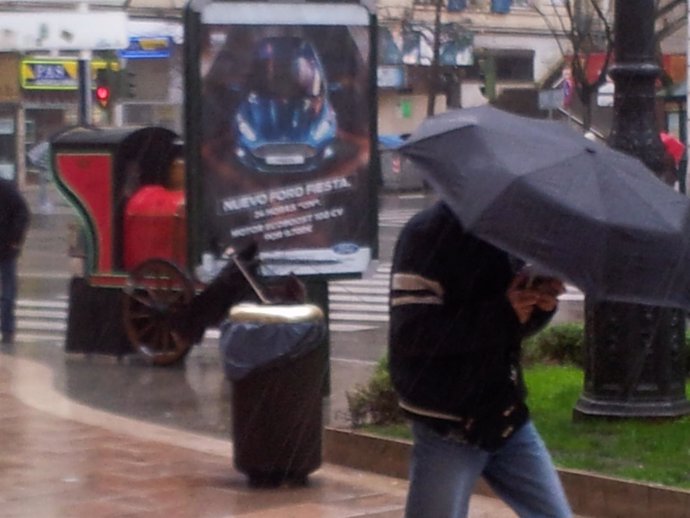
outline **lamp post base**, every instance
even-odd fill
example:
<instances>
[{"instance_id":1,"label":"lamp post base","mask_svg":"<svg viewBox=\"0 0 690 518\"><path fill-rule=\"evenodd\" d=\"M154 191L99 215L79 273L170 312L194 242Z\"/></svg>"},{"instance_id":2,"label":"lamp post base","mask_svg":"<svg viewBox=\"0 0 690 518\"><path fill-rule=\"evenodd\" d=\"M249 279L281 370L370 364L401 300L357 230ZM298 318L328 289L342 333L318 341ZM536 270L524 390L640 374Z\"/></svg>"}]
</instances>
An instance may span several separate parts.
<instances>
[{"instance_id":1,"label":"lamp post base","mask_svg":"<svg viewBox=\"0 0 690 518\"><path fill-rule=\"evenodd\" d=\"M670 401L618 401L597 399L582 395L573 409L573 421L591 418L624 419L673 419L690 415L690 402L682 400Z\"/></svg>"}]
</instances>

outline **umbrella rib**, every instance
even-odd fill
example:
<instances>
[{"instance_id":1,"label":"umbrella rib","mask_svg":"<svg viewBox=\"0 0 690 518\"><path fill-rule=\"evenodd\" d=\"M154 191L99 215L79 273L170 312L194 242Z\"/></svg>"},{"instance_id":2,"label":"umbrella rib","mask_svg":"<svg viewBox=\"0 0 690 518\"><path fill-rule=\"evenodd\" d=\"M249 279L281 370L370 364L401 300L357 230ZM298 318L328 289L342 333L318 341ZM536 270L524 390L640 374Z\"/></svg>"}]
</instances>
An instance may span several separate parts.
<instances>
[{"instance_id":1,"label":"umbrella rib","mask_svg":"<svg viewBox=\"0 0 690 518\"><path fill-rule=\"evenodd\" d=\"M675 227L674 221L669 220L667 216L662 212L662 208L657 206L653 203L646 197L644 192L641 193L638 187L637 182L635 182L635 185L630 187L632 189L637 193L640 198L641 202L645 204L646 209L651 213L653 213L660 219L664 221L668 224ZM659 180L665 188L672 189L664 184Z\"/></svg>"}]
</instances>

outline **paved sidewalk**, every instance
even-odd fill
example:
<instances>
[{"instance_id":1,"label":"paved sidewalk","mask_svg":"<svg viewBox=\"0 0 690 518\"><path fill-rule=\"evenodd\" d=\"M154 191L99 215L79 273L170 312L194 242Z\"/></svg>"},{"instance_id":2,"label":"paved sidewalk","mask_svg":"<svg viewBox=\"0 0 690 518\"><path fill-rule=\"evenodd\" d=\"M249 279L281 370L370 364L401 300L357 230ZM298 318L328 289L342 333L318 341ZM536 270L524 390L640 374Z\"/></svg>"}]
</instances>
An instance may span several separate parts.
<instances>
[{"instance_id":1,"label":"paved sidewalk","mask_svg":"<svg viewBox=\"0 0 690 518\"><path fill-rule=\"evenodd\" d=\"M181 401L193 398L179 382L179 374L170 370L152 371L114 365L64 361L59 352L21 343L14 353L0 351L0 440L5 446L0 453L0 517L5 518L128 518L132 517L199 518L234 517L267 518L402 518L407 481L327 464L310 476L309 487L286 487L275 490L249 489L245 476L233 469L231 440L225 440L224 425L212 428L216 433L199 434L209 423L179 429L160 422L174 415L173 425L192 419L219 419L212 405L227 395L216 393L219 387L216 351L196 349L183 372L186 384L199 385L203 403L188 409ZM55 251L65 247L65 217L72 213L63 200L57 199L49 214L36 213L35 222L42 228L33 238L35 247L22 258L27 271L42 271L45 266L67 272L67 259L55 263ZM367 379L373 367L345 362L332 363L334 392L329 403L331 426L345 406L344 389ZM499 500L478 495L472 499L470 518L512 518L516 516ZM37 206L37 189L29 188L26 193L33 208ZM122 408L134 399L142 408ZM178 382L171 391L169 376ZM171 405L153 408L161 400ZM30 282L46 282L40 277Z\"/></svg>"},{"instance_id":2,"label":"paved sidewalk","mask_svg":"<svg viewBox=\"0 0 690 518\"><path fill-rule=\"evenodd\" d=\"M273 490L249 489L244 476L232 467L231 442L126 418L75 403L53 389L53 376L50 367L25 359L0 353L0 441L4 446L0 454L0 514L5 518L116 518L142 517L189 518L244 517L251 518L345 518L353 517L401 518L407 484L403 480L375 475L327 464L313 474L307 487L286 487ZM476 495L472 503L471 518L509 518L515 515L497 500Z\"/></svg>"}]
</instances>

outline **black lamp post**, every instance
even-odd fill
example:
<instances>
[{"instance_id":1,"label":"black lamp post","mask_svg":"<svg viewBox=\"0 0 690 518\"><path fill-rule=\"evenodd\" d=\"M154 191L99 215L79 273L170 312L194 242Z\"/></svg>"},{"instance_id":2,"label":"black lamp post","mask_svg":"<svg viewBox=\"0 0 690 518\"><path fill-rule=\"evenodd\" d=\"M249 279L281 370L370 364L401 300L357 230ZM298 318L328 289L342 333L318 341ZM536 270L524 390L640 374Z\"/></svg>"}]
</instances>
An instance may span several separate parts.
<instances>
[{"instance_id":1,"label":"black lamp post","mask_svg":"<svg viewBox=\"0 0 690 518\"><path fill-rule=\"evenodd\" d=\"M685 396L684 348L685 314L680 310L641 305L585 300L585 380L583 392L574 409L574 417L651 418L675 417L690 414L690 405ZM610 72L615 84L613 129L609 141L613 147L637 156L654 171L660 174L663 168L664 148L660 140L655 111L655 82L661 71L655 58L654 17L656 1L652 0L617 0L614 27L614 63Z\"/></svg>"}]
</instances>

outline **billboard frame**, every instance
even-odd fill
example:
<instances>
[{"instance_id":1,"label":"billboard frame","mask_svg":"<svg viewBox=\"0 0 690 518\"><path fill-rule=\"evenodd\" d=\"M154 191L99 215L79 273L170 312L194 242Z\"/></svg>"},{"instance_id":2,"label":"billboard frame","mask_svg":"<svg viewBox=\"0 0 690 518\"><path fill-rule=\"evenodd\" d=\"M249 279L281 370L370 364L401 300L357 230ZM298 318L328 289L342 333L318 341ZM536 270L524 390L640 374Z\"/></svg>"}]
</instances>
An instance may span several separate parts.
<instances>
[{"instance_id":1,"label":"billboard frame","mask_svg":"<svg viewBox=\"0 0 690 518\"><path fill-rule=\"evenodd\" d=\"M201 67L202 35L205 25L227 25L229 30L235 26L262 26L279 25L348 27L348 23L366 27L368 42L366 61L367 73L366 96L368 107L366 118L368 154L365 176L366 208L362 223L365 227L366 243L370 251L369 261L378 257L378 189L380 185L380 166L376 143L377 128L376 49L376 18L361 4L325 3L258 3L198 0L190 2L185 11L185 91L186 125L185 129L187 173L186 182L188 203L189 247L189 264L199 265L203 254L208 252L208 236L203 234L207 224L204 214L206 194L202 182L204 163L201 150L204 143L203 99L203 79ZM330 272L326 269L311 274L300 271L295 272L302 278L313 280L360 277L365 268L357 271L336 271Z\"/></svg>"}]
</instances>

